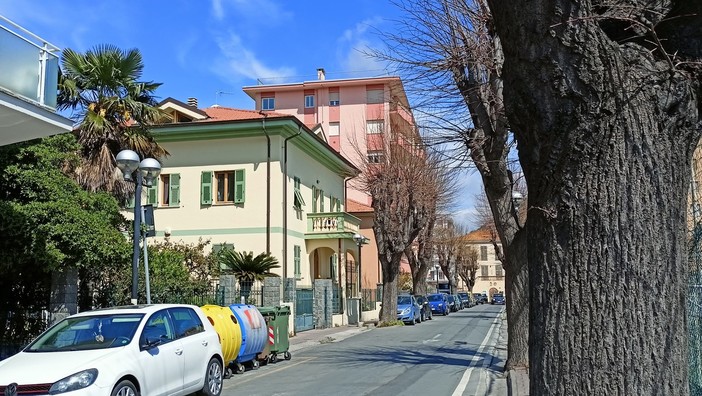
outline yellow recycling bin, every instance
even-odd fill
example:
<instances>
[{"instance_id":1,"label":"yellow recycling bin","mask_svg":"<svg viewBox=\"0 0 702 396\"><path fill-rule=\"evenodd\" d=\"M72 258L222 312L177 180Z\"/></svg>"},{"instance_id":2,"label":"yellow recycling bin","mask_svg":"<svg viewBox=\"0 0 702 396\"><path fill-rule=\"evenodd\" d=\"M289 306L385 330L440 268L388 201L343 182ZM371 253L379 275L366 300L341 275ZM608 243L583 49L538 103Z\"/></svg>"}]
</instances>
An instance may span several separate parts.
<instances>
[{"instance_id":1,"label":"yellow recycling bin","mask_svg":"<svg viewBox=\"0 0 702 396\"><path fill-rule=\"evenodd\" d=\"M236 359L240 351L242 344L242 334L241 329L232 311L229 307L223 307L215 305L206 305L201 307L210 322L214 327L219 336L222 348L225 368Z\"/></svg>"}]
</instances>

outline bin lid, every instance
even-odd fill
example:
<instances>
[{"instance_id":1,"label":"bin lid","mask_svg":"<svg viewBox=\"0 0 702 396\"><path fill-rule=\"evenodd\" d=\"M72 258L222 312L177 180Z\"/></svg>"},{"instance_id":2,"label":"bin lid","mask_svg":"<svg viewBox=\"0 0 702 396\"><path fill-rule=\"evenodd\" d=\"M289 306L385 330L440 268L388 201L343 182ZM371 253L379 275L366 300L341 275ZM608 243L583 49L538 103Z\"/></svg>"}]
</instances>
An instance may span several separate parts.
<instances>
[{"instance_id":1,"label":"bin lid","mask_svg":"<svg viewBox=\"0 0 702 396\"><path fill-rule=\"evenodd\" d=\"M276 314L276 307L257 307L258 311L264 316L271 316Z\"/></svg>"},{"instance_id":2,"label":"bin lid","mask_svg":"<svg viewBox=\"0 0 702 396\"><path fill-rule=\"evenodd\" d=\"M288 306L280 306L276 307L279 315L290 315L290 307Z\"/></svg>"}]
</instances>

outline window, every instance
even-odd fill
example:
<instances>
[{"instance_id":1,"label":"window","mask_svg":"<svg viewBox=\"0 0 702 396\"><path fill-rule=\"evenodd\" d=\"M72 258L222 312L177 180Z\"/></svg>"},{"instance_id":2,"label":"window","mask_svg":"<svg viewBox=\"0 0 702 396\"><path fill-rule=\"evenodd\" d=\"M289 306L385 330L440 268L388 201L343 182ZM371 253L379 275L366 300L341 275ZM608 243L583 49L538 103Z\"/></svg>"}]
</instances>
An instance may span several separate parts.
<instances>
[{"instance_id":1,"label":"window","mask_svg":"<svg viewBox=\"0 0 702 396\"><path fill-rule=\"evenodd\" d=\"M275 108L275 98L273 97L265 97L261 99L262 104L261 106L262 110L274 110Z\"/></svg>"},{"instance_id":2,"label":"window","mask_svg":"<svg viewBox=\"0 0 702 396\"><path fill-rule=\"evenodd\" d=\"M383 132L384 126L384 121L382 120L370 120L366 122L366 133L369 134L379 134Z\"/></svg>"},{"instance_id":3,"label":"window","mask_svg":"<svg viewBox=\"0 0 702 396\"><path fill-rule=\"evenodd\" d=\"M312 188L313 202L312 204L313 208L313 213L319 213L324 212L324 197L323 190L317 189L317 188L313 186Z\"/></svg>"},{"instance_id":4,"label":"window","mask_svg":"<svg viewBox=\"0 0 702 396\"><path fill-rule=\"evenodd\" d=\"M501 277L503 276L503 269L501 264L499 264L495 266L495 270L496 276Z\"/></svg>"},{"instance_id":5,"label":"window","mask_svg":"<svg viewBox=\"0 0 702 396\"><path fill-rule=\"evenodd\" d=\"M368 151L367 156L368 162L371 163L383 163L384 161L384 153L381 149L380 151Z\"/></svg>"},{"instance_id":6,"label":"window","mask_svg":"<svg viewBox=\"0 0 702 396\"><path fill-rule=\"evenodd\" d=\"M339 106L340 102L339 97L339 92L330 92L329 95L330 101L329 105L332 106Z\"/></svg>"},{"instance_id":7,"label":"window","mask_svg":"<svg viewBox=\"0 0 702 396\"><path fill-rule=\"evenodd\" d=\"M370 104L374 104L383 103L384 101L384 90L382 89L369 89L371 90L367 90L367 103Z\"/></svg>"},{"instance_id":8,"label":"window","mask_svg":"<svg viewBox=\"0 0 702 396\"><path fill-rule=\"evenodd\" d=\"M294 268L295 278L297 279L301 279L301 247L298 245L294 245Z\"/></svg>"},{"instance_id":9,"label":"window","mask_svg":"<svg viewBox=\"0 0 702 396\"><path fill-rule=\"evenodd\" d=\"M192 309L186 308L171 308L170 311L174 322L175 334L177 338L181 338L196 334L204 331L204 327L202 322L196 313Z\"/></svg>"},{"instance_id":10,"label":"window","mask_svg":"<svg viewBox=\"0 0 702 396\"><path fill-rule=\"evenodd\" d=\"M338 122L334 122L329 124L329 136L339 136L340 134L340 123Z\"/></svg>"},{"instance_id":11,"label":"window","mask_svg":"<svg viewBox=\"0 0 702 396\"><path fill-rule=\"evenodd\" d=\"M160 341L161 343L165 343L175 340L175 335L173 330L173 326L169 317L167 310L162 310L152 315L145 324L140 340L140 345L144 345L148 342Z\"/></svg>"},{"instance_id":12,"label":"window","mask_svg":"<svg viewBox=\"0 0 702 396\"><path fill-rule=\"evenodd\" d=\"M487 246L481 246L480 249L480 260L483 261L487 261L488 259Z\"/></svg>"},{"instance_id":13,"label":"window","mask_svg":"<svg viewBox=\"0 0 702 396\"><path fill-rule=\"evenodd\" d=\"M320 205L319 208L321 213L325 212L324 197L324 195L323 190L319 190L319 201Z\"/></svg>"},{"instance_id":14,"label":"window","mask_svg":"<svg viewBox=\"0 0 702 396\"><path fill-rule=\"evenodd\" d=\"M329 260L330 270L330 276L333 283L338 283L338 278L337 263L338 259L336 254L331 255Z\"/></svg>"},{"instance_id":15,"label":"window","mask_svg":"<svg viewBox=\"0 0 702 396\"><path fill-rule=\"evenodd\" d=\"M214 244L212 247L212 253L218 253L225 250L234 250L234 244L220 243L218 244Z\"/></svg>"},{"instance_id":16,"label":"window","mask_svg":"<svg viewBox=\"0 0 702 396\"><path fill-rule=\"evenodd\" d=\"M245 202L245 170L234 170L232 171L222 171L216 172L208 171L202 172L201 183L201 203L204 205L210 205L214 202L216 204L222 204L233 203L240 204ZM213 200L213 190L215 195Z\"/></svg>"},{"instance_id":17,"label":"window","mask_svg":"<svg viewBox=\"0 0 702 396\"><path fill-rule=\"evenodd\" d=\"M164 175L160 175L159 182L153 186L148 188L147 193L147 204L151 204L158 207L178 207L180 203L180 174L166 174Z\"/></svg>"},{"instance_id":18,"label":"window","mask_svg":"<svg viewBox=\"0 0 702 396\"><path fill-rule=\"evenodd\" d=\"M293 205L295 209L300 210L301 210L305 203L300 191L301 183L300 179L298 177L294 177L294 203Z\"/></svg>"},{"instance_id":19,"label":"window","mask_svg":"<svg viewBox=\"0 0 702 396\"><path fill-rule=\"evenodd\" d=\"M305 103L305 108L313 108L315 105L315 96L313 95L305 95L304 99Z\"/></svg>"},{"instance_id":20,"label":"window","mask_svg":"<svg viewBox=\"0 0 702 396\"><path fill-rule=\"evenodd\" d=\"M489 276L489 266L487 265L481 265L481 276L483 277L485 277Z\"/></svg>"}]
</instances>

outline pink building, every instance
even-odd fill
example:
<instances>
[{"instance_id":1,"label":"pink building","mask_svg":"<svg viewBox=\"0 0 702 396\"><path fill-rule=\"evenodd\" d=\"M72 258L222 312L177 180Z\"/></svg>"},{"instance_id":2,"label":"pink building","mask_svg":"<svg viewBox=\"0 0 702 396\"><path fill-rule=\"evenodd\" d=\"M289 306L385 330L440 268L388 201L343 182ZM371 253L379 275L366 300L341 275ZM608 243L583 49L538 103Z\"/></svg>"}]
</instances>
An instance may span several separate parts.
<instances>
[{"instance_id":1,"label":"pink building","mask_svg":"<svg viewBox=\"0 0 702 396\"><path fill-rule=\"evenodd\" d=\"M382 139L394 130L415 131L415 124L401 79L395 76L345 79L326 79L324 69L317 69L317 80L285 84L258 85L244 87L243 91L255 101L256 110L294 115L361 170L366 160L370 163L379 162L383 159ZM373 217L371 197L360 188L355 180L348 180L346 196L346 205L348 211L362 220L361 232L370 242L362 247L362 275L363 289L375 288L381 277L378 253L372 229Z\"/></svg>"}]
</instances>

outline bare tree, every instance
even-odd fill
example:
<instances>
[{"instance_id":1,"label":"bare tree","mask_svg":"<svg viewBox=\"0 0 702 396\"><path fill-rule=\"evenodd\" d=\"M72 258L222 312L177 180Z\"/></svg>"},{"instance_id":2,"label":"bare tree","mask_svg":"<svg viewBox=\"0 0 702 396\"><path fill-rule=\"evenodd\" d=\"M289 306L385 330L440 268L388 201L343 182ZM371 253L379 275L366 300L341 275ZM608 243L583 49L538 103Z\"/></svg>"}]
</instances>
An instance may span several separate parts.
<instances>
[{"instance_id":1,"label":"bare tree","mask_svg":"<svg viewBox=\"0 0 702 396\"><path fill-rule=\"evenodd\" d=\"M459 245L455 261L456 261L456 271L468 289L470 293L472 293L476 278L476 274L478 267L478 251L471 246L467 245L462 237L458 237L458 241Z\"/></svg>"},{"instance_id":2,"label":"bare tree","mask_svg":"<svg viewBox=\"0 0 702 396\"><path fill-rule=\"evenodd\" d=\"M436 219L435 211L430 215L426 225L420 232L414 244L406 248L405 253L411 271L412 285L413 293L417 295L423 295L427 294L427 287L426 278L430 268L434 250L432 236Z\"/></svg>"},{"instance_id":3,"label":"bare tree","mask_svg":"<svg viewBox=\"0 0 702 396\"><path fill-rule=\"evenodd\" d=\"M565 0L488 0L505 55L503 75L509 122L519 144L519 157L529 189L528 238L528 260L531 297L530 348L530 395L685 395L689 394L686 309L687 269L685 246L685 209L692 153L702 134L700 112L702 45L702 2L674 0L579 1ZM657 304L659 291L668 295L664 304Z\"/></svg>"},{"instance_id":4,"label":"bare tree","mask_svg":"<svg viewBox=\"0 0 702 396\"><path fill-rule=\"evenodd\" d=\"M526 263L526 239L512 197L516 182L510 169L508 154L512 145L503 98L502 68L503 64L502 47L493 27L491 13L484 0L400 0L395 3L403 10L406 18L399 22L399 33L383 35L390 44L391 51L373 54L393 63L417 95L426 99L417 105L434 125L431 138L448 157L457 161L470 160L481 175L493 220L504 254L505 281L508 325L508 360L505 367L528 366L528 273Z\"/></svg>"},{"instance_id":5,"label":"bare tree","mask_svg":"<svg viewBox=\"0 0 702 396\"><path fill-rule=\"evenodd\" d=\"M445 179L441 177L441 168L432 153L427 152L415 129L407 130L398 127L383 131L382 138L366 142L367 148L376 154L371 163L366 157L361 165L363 172L358 181L363 189L371 195L374 214L374 222L373 229L376 239L383 277L383 298L380 322L394 321L397 304L397 279L400 269L400 262L405 252L413 243L423 228L427 225L434 213L443 191L436 184ZM441 187L451 191L451 185ZM360 154L359 143L355 142L356 147ZM383 153L380 159L376 153Z\"/></svg>"}]
</instances>

